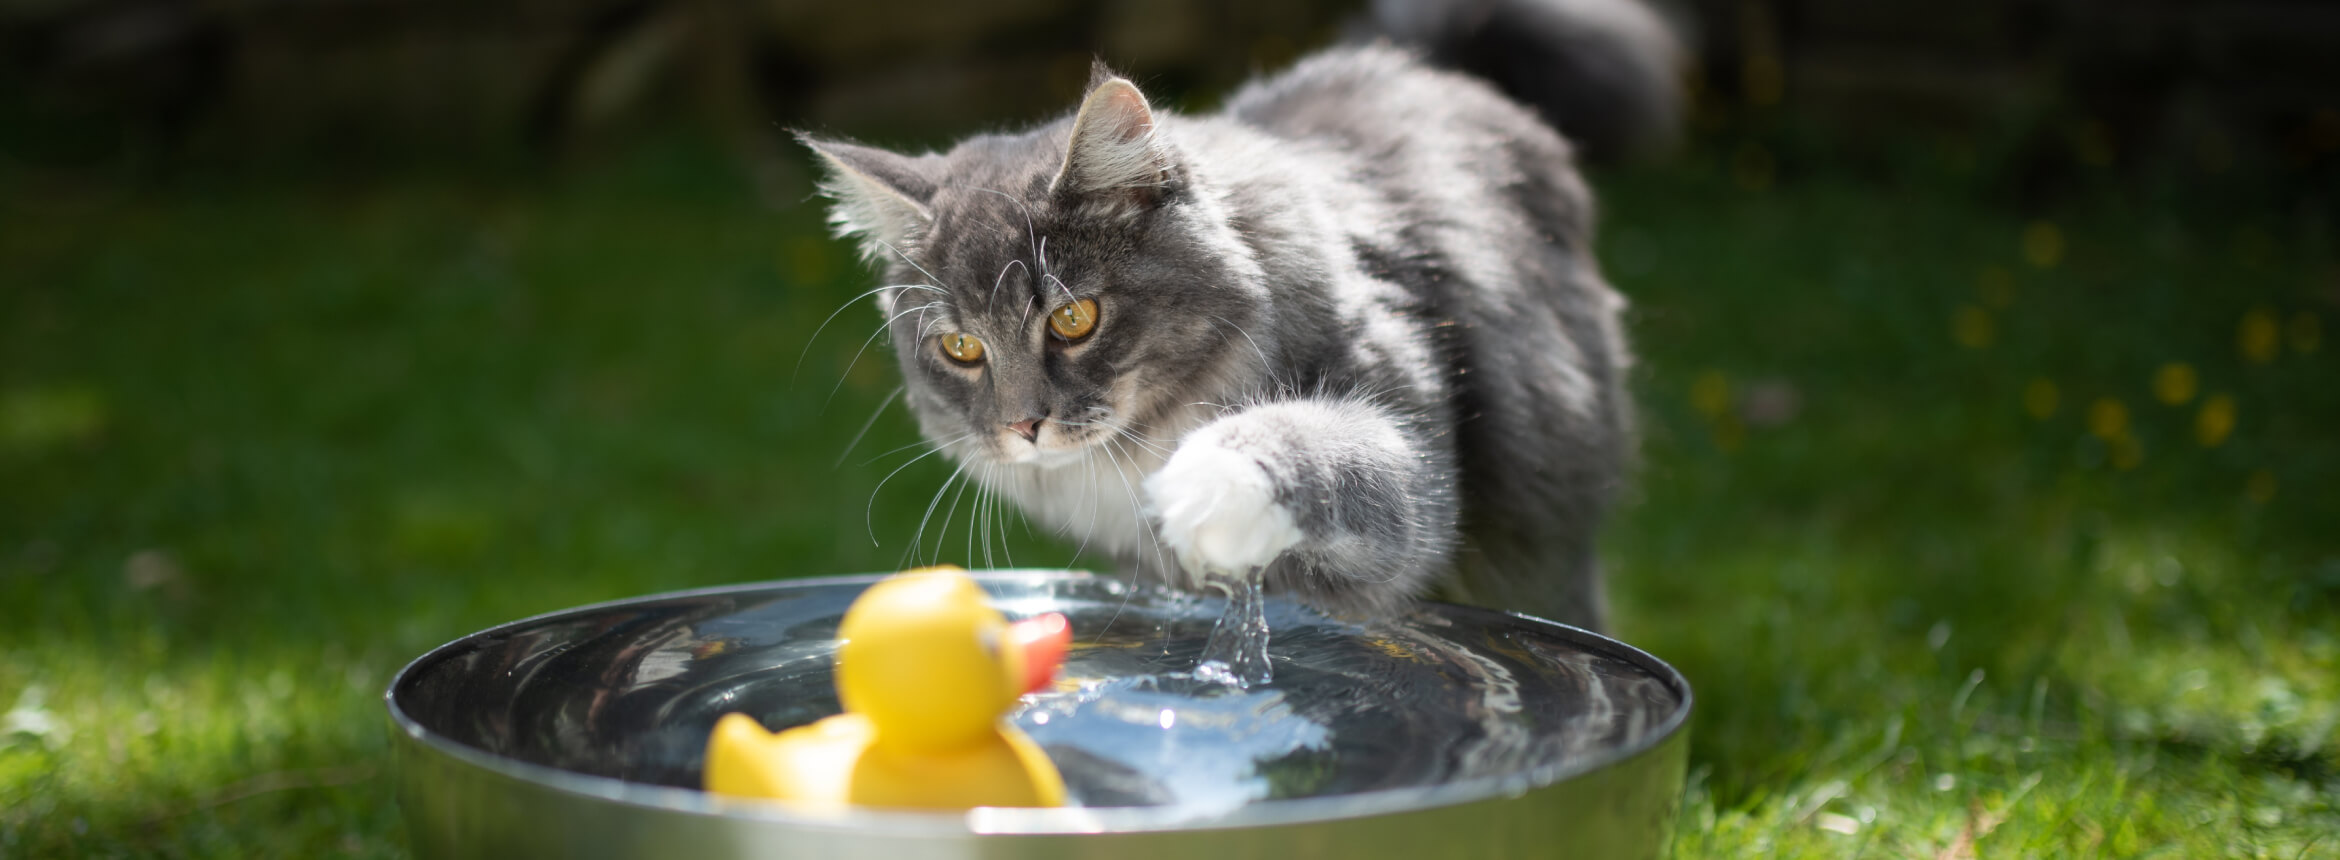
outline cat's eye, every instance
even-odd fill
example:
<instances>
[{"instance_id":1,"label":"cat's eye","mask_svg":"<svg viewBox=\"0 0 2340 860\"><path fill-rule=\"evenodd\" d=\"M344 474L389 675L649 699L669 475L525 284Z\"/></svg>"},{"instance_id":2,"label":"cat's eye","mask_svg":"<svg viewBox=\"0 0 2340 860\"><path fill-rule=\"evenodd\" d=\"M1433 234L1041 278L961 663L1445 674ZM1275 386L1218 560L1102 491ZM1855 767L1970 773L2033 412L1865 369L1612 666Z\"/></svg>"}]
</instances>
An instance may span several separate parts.
<instances>
[{"instance_id":1,"label":"cat's eye","mask_svg":"<svg viewBox=\"0 0 2340 860\"><path fill-rule=\"evenodd\" d=\"M1093 330L1098 320L1096 301L1088 299L1078 299L1059 307L1050 313L1048 323L1051 330L1058 336L1068 341L1081 339Z\"/></svg>"},{"instance_id":2,"label":"cat's eye","mask_svg":"<svg viewBox=\"0 0 2340 860\"><path fill-rule=\"evenodd\" d=\"M941 351L952 360L965 365L973 365L981 362L985 351L982 341L974 336L963 333L946 333L939 337Z\"/></svg>"}]
</instances>

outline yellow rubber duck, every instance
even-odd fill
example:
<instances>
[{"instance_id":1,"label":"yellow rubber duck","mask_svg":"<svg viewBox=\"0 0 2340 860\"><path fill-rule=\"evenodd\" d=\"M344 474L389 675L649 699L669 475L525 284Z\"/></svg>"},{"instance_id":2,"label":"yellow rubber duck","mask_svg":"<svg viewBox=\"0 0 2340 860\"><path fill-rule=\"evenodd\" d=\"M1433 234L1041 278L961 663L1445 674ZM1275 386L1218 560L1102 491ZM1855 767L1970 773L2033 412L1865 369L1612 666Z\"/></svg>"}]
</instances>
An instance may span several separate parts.
<instances>
[{"instance_id":1,"label":"yellow rubber duck","mask_svg":"<svg viewBox=\"0 0 2340 860\"><path fill-rule=\"evenodd\" d=\"M873 584L849 608L839 625L835 680L844 713L774 734L743 713L726 714L711 733L703 778L707 791L730 795L779 799L818 809L852 805L924 809L963 809L981 806L1062 806L1066 795L1062 777L1037 744L1002 716L1018 697L1048 684L1070 644L1070 626L1063 615L1052 613L1010 625L989 603L983 590L959 568L949 566L908 571Z\"/></svg>"}]
</instances>

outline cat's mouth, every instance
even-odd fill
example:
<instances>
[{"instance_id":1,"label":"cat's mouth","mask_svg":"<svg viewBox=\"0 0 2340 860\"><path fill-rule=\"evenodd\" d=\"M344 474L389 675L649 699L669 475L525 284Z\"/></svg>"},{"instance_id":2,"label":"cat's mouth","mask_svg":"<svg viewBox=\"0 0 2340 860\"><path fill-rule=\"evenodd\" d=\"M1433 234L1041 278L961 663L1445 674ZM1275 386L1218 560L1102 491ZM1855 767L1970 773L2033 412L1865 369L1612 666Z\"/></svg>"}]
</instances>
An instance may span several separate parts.
<instances>
[{"instance_id":1,"label":"cat's mouth","mask_svg":"<svg viewBox=\"0 0 2340 860\"><path fill-rule=\"evenodd\" d=\"M1097 428L1050 422L1035 428L1037 434L1030 439L1012 430L1003 430L999 435L994 449L999 459L1008 463L1051 468L1085 462L1091 449L1100 445L1110 432Z\"/></svg>"},{"instance_id":2,"label":"cat's mouth","mask_svg":"<svg viewBox=\"0 0 2340 860\"><path fill-rule=\"evenodd\" d=\"M1116 460L1143 461L1169 447L1148 433L1154 400L1143 396L1135 376L1124 376L1099 400L1063 416L1054 417L1029 425L1030 434L1010 423L995 430L988 452L997 462L1051 469L1093 463L1098 452Z\"/></svg>"}]
</instances>

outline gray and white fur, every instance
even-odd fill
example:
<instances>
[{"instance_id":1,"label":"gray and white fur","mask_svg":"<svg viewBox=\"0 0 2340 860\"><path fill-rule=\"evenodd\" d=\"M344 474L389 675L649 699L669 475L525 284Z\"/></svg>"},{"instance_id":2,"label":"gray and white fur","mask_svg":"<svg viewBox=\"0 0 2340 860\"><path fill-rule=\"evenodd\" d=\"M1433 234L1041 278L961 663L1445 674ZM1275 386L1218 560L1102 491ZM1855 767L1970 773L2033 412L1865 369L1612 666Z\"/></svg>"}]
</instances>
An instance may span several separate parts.
<instances>
[{"instance_id":1,"label":"gray and white fur","mask_svg":"<svg viewBox=\"0 0 2340 860\"><path fill-rule=\"evenodd\" d=\"M1075 115L1024 132L975 136L941 153L913 155L805 136L825 164L834 227L886 274L876 296L905 378L905 399L926 437L1036 522L1116 559L1130 575L1197 589L1201 571L1249 572L1336 613L1385 614L1428 592L1596 628L1604 622L1594 534L1623 480L1632 442L1620 297L1601 276L1591 250L1593 207L1567 139L1483 80L1433 68L1407 47L1338 47L1240 90L1218 113L1191 117L1153 108L1130 81L1100 71ZM1092 329L1069 340L1050 325L1050 315L1082 299L1096 303ZM947 356L941 341L964 336L982 345L971 364Z\"/></svg>"}]
</instances>

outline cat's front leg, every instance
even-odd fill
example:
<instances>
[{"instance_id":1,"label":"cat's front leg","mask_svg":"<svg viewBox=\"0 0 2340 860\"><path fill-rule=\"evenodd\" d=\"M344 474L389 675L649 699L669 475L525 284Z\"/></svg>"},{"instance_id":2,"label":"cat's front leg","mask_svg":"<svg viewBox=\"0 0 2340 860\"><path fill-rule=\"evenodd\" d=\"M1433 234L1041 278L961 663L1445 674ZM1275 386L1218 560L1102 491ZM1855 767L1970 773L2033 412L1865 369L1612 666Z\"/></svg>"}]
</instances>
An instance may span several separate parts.
<instances>
[{"instance_id":1,"label":"cat's front leg","mask_svg":"<svg viewBox=\"0 0 2340 860\"><path fill-rule=\"evenodd\" d=\"M1187 588L1197 588L1204 573L1242 574L1259 570L1271 588L1290 590L1331 611L1378 612L1416 597L1446 564L1455 526L1452 456L1393 412L1375 404L1347 399L1297 399L1257 405L1229 414L1187 435L1162 468L1144 482L1152 513L1164 543L1177 554Z\"/></svg>"}]
</instances>

